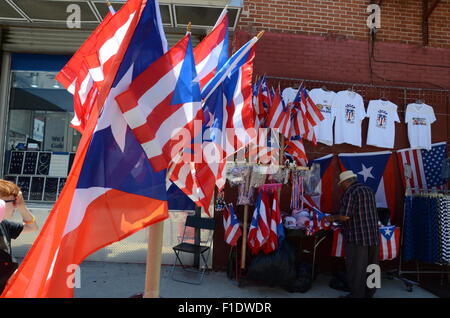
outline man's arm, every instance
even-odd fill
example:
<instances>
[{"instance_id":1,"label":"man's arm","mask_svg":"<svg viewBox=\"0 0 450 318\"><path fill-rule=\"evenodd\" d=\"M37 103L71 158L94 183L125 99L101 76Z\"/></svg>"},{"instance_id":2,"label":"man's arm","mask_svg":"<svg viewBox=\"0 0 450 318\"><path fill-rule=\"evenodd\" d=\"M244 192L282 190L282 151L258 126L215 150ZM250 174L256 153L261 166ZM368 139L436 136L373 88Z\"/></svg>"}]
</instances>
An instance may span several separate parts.
<instances>
[{"instance_id":1,"label":"man's arm","mask_svg":"<svg viewBox=\"0 0 450 318\"><path fill-rule=\"evenodd\" d=\"M330 215L326 219L330 222L345 222L349 220L350 219L353 212L352 207L353 201L353 194L349 194L348 197L343 200L340 210L338 214Z\"/></svg>"},{"instance_id":2,"label":"man's arm","mask_svg":"<svg viewBox=\"0 0 450 318\"><path fill-rule=\"evenodd\" d=\"M24 225L23 232L26 233L37 231L39 228L37 224L36 223L35 218L27 208L22 195L22 191L17 195L16 200L16 207L19 211L22 217Z\"/></svg>"}]
</instances>

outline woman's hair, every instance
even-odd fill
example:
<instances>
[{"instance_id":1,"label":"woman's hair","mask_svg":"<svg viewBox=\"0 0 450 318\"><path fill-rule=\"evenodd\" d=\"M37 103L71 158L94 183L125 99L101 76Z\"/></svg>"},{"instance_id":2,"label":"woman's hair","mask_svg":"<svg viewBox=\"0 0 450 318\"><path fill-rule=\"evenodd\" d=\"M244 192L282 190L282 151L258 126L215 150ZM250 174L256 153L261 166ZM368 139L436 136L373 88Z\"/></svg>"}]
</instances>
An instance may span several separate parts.
<instances>
[{"instance_id":1,"label":"woman's hair","mask_svg":"<svg viewBox=\"0 0 450 318\"><path fill-rule=\"evenodd\" d=\"M19 194L20 190L20 189L17 185L12 182L0 179L0 197L16 196Z\"/></svg>"}]
</instances>

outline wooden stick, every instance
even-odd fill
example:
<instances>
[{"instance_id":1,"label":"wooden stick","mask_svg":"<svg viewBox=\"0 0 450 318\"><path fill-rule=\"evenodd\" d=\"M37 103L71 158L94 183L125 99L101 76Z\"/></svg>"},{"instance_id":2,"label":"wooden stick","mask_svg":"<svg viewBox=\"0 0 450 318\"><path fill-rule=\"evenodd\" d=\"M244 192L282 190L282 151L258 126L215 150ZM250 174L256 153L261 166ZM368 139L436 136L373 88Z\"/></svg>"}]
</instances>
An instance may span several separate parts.
<instances>
[{"instance_id":1,"label":"wooden stick","mask_svg":"<svg viewBox=\"0 0 450 318\"><path fill-rule=\"evenodd\" d=\"M247 228L248 210L249 206L245 204L244 209L243 229L242 251L241 249L241 269L245 269L246 258L246 254L247 234Z\"/></svg>"},{"instance_id":2,"label":"wooden stick","mask_svg":"<svg viewBox=\"0 0 450 318\"><path fill-rule=\"evenodd\" d=\"M148 244L147 258L146 271L146 276L145 289L144 293L143 298L159 298L160 286L160 273L161 269L162 247L164 224L164 220L149 227Z\"/></svg>"}]
</instances>

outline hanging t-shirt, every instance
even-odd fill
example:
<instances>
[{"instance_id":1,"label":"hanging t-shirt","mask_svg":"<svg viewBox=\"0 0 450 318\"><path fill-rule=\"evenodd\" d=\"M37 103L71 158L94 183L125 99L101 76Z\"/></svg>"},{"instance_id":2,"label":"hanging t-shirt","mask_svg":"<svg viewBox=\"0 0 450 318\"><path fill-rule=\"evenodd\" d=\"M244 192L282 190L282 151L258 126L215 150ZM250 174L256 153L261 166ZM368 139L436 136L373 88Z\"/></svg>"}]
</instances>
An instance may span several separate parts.
<instances>
[{"instance_id":1,"label":"hanging t-shirt","mask_svg":"<svg viewBox=\"0 0 450 318\"><path fill-rule=\"evenodd\" d=\"M282 97L286 105L293 102L295 98L298 91L298 89L290 88L292 87L288 87L284 89L282 93Z\"/></svg>"},{"instance_id":2,"label":"hanging t-shirt","mask_svg":"<svg viewBox=\"0 0 450 318\"><path fill-rule=\"evenodd\" d=\"M431 150L431 124L436 121L436 118L432 107L426 104L420 104L412 103L407 106L405 117L405 121L408 125L408 135L411 148L416 149L424 149Z\"/></svg>"},{"instance_id":3,"label":"hanging t-shirt","mask_svg":"<svg viewBox=\"0 0 450 318\"><path fill-rule=\"evenodd\" d=\"M321 112L325 119L319 123L314 129L316 135L317 141L325 144L329 146L333 146L333 123L335 116L335 112L332 106L336 93L332 91L328 91L318 88L319 89L314 89L309 92L309 95L318 108Z\"/></svg>"},{"instance_id":4,"label":"hanging t-shirt","mask_svg":"<svg viewBox=\"0 0 450 318\"><path fill-rule=\"evenodd\" d=\"M396 105L389 101L379 100L373 100L369 102L366 116L370 118L369 123L367 142L367 145L371 145L384 148L393 148L395 140L395 122L400 122L397 111L397 105Z\"/></svg>"},{"instance_id":5,"label":"hanging t-shirt","mask_svg":"<svg viewBox=\"0 0 450 318\"><path fill-rule=\"evenodd\" d=\"M337 93L334 99L332 107L335 108L335 144L347 143L361 147L361 125L362 121L366 116L363 99L362 96L355 92L352 92L348 90L344 90Z\"/></svg>"}]
</instances>

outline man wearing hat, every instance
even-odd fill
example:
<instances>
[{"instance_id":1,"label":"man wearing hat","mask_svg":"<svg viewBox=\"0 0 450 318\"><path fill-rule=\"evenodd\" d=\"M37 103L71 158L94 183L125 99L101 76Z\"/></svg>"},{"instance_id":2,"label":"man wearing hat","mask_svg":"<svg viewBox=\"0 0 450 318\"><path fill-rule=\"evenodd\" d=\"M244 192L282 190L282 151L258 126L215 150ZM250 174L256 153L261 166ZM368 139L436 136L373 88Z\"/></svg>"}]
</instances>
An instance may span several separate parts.
<instances>
[{"instance_id":1,"label":"man wearing hat","mask_svg":"<svg viewBox=\"0 0 450 318\"><path fill-rule=\"evenodd\" d=\"M329 216L329 222L342 222L342 228L346 257L346 264L348 284L351 292L346 298L361 298L372 297L376 290L367 288L367 267L371 264L378 264L379 252L379 240L378 217L375 196L371 188L358 182L357 175L349 170L341 173L339 184L342 188L344 192L341 199L341 207L338 215L333 215Z\"/></svg>"}]
</instances>

